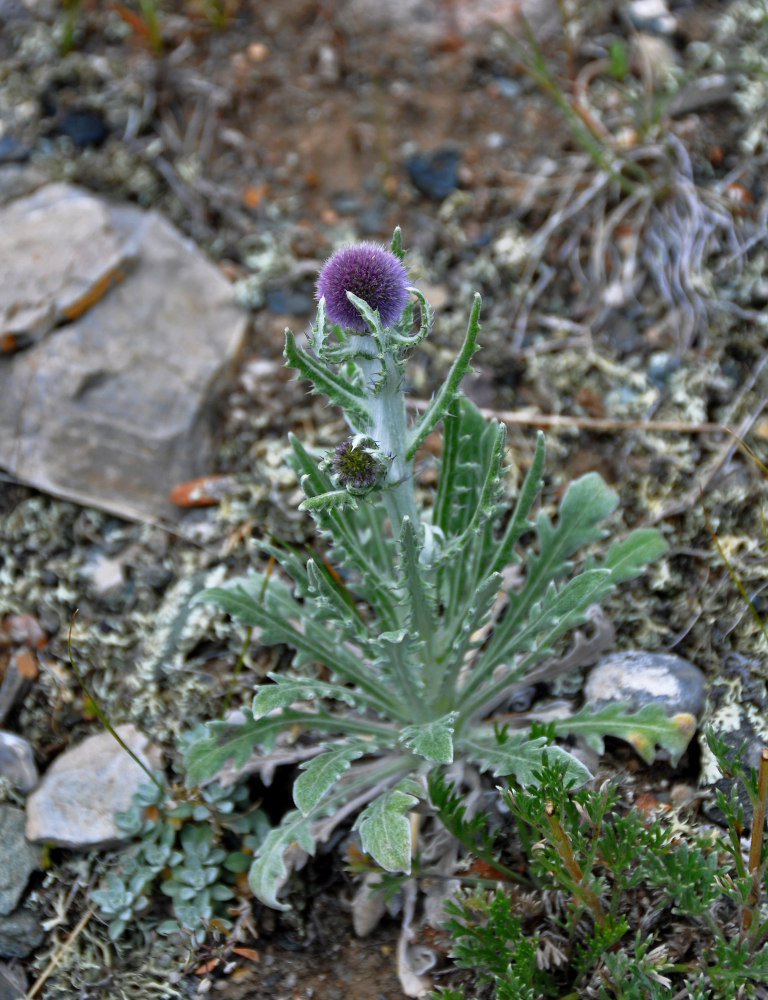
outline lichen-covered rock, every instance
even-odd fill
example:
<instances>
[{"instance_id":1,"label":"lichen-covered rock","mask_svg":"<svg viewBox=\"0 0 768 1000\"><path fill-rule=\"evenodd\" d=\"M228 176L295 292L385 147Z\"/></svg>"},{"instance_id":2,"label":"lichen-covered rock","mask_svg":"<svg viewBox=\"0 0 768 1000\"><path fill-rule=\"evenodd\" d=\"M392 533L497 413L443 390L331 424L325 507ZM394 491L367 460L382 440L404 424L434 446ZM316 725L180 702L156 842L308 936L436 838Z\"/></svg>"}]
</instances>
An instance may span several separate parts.
<instances>
[{"instance_id":1,"label":"lichen-covered rock","mask_svg":"<svg viewBox=\"0 0 768 1000\"><path fill-rule=\"evenodd\" d=\"M120 843L123 838L114 820L115 813L126 810L138 788L149 780L144 770L127 754L110 733L104 732L91 737L57 758L27 801L26 833L29 840L77 849L104 848ZM161 754L140 731L129 723L116 728L120 737L148 768L158 768L161 763Z\"/></svg>"}]
</instances>

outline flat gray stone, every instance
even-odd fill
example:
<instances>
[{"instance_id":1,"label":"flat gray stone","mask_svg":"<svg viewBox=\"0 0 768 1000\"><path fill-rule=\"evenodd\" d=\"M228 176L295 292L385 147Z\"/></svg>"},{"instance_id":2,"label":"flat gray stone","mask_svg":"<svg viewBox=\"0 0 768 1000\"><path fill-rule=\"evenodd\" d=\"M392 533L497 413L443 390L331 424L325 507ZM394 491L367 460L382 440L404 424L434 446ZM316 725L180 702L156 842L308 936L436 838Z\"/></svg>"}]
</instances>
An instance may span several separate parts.
<instances>
[{"instance_id":1,"label":"flat gray stone","mask_svg":"<svg viewBox=\"0 0 768 1000\"><path fill-rule=\"evenodd\" d=\"M20 958L29 955L42 943L44 936L44 931L37 917L27 909L19 909L6 916L0 916L0 955L9 958Z\"/></svg>"},{"instance_id":2,"label":"flat gray stone","mask_svg":"<svg viewBox=\"0 0 768 1000\"><path fill-rule=\"evenodd\" d=\"M39 853L25 838L25 819L23 811L12 806L0 805L0 914L9 914L14 910L20 900L30 875L39 865L40 860Z\"/></svg>"},{"instance_id":3,"label":"flat gray stone","mask_svg":"<svg viewBox=\"0 0 768 1000\"><path fill-rule=\"evenodd\" d=\"M246 316L234 303L231 285L216 267L159 215L127 206L111 206L75 188L69 202L61 193L62 185L53 185L60 199L55 203L48 187L31 197L81 210L90 220L93 240L103 235L101 276L109 286L111 270L120 260L135 259L134 266L76 319L49 332L44 339L10 355L0 354L0 423L9 431L0 437L0 466L37 489L127 518L140 520L175 519L180 511L166 499L173 485L209 472L211 454L211 402L228 377L246 330ZM58 226L42 223L56 251L65 258L64 216L60 213ZM38 269L28 257L26 283L34 283ZM108 231L115 237L111 245L105 238ZM7 282L0 268L0 287Z\"/></svg>"},{"instance_id":4,"label":"flat gray stone","mask_svg":"<svg viewBox=\"0 0 768 1000\"><path fill-rule=\"evenodd\" d=\"M585 700L590 707L598 709L617 702L623 702L634 712L648 703L660 703L670 716L680 713L689 713L698 719L704 706L705 694L705 678L703 672L692 663L676 655L655 653L641 650L614 653L603 658L590 672L585 685Z\"/></svg>"},{"instance_id":5,"label":"flat gray stone","mask_svg":"<svg viewBox=\"0 0 768 1000\"><path fill-rule=\"evenodd\" d=\"M34 759L34 752L30 743L19 735L2 730L0 734L0 774L10 780L24 793L30 792L38 783L39 776Z\"/></svg>"},{"instance_id":6,"label":"flat gray stone","mask_svg":"<svg viewBox=\"0 0 768 1000\"><path fill-rule=\"evenodd\" d=\"M74 849L107 848L121 843L124 839L114 820L115 813L126 810L139 787L150 780L145 772L125 751L109 732L103 732L89 738L57 758L45 774L39 786L28 798L26 806L26 831L29 841L50 843ZM150 743L149 739L130 723L117 727L118 734L144 764L151 769L161 767L161 752Z\"/></svg>"},{"instance_id":7,"label":"flat gray stone","mask_svg":"<svg viewBox=\"0 0 768 1000\"><path fill-rule=\"evenodd\" d=\"M130 256L129 246L111 224L109 206L85 191L64 183L47 184L30 195L13 201L0 210L0 276L0 347L13 348L16 338L38 339L57 325L81 314L115 282L122 279Z\"/></svg>"}]
</instances>

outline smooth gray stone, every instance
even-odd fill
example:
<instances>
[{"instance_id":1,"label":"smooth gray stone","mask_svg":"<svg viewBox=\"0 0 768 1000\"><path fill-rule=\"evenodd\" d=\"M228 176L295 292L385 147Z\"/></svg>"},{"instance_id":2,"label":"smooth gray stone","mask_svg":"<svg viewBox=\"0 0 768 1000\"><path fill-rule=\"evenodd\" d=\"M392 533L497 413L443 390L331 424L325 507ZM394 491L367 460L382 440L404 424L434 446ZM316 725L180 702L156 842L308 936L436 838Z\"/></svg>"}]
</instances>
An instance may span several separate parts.
<instances>
[{"instance_id":1,"label":"smooth gray stone","mask_svg":"<svg viewBox=\"0 0 768 1000\"><path fill-rule=\"evenodd\" d=\"M246 314L235 305L231 284L211 262L160 215L128 206L114 206L68 185L53 185L67 206L67 195L91 221L91 238L100 248L90 273L96 284L68 283L80 294L69 309L85 310L38 341L0 356L0 423L10 431L0 437L0 467L40 490L132 520L175 519L180 511L166 499L173 486L210 471L214 398L229 378L246 330ZM57 226L50 222L44 228L52 253L69 260L69 248L62 218ZM14 279L33 286L39 277L40 263L28 257L15 263ZM63 304L48 302L39 315L61 317ZM51 195L49 185L30 196L43 204ZM14 300L14 290L6 288L5 301ZM18 212L18 201L1 211ZM0 268L0 290L8 282Z\"/></svg>"},{"instance_id":2,"label":"smooth gray stone","mask_svg":"<svg viewBox=\"0 0 768 1000\"><path fill-rule=\"evenodd\" d=\"M585 700L590 707L597 709L613 703L624 702L633 712L650 703L660 703L669 715L688 713L698 718L704 706L705 694L705 678L703 672L692 663L676 655L655 653L642 650L613 653L603 658L590 672L585 685Z\"/></svg>"},{"instance_id":3,"label":"smooth gray stone","mask_svg":"<svg viewBox=\"0 0 768 1000\"><path fill-rule=\"evenodd\" d=\"M39 780L39 775L35 764L33 748L27 740L16 734L5 731L0 731L0 774L12 781L24 793L30 792L37 784Z\"/></svg>"},{"instance_id":4,"label":"smooth gray stone","mask_svg":"<svg viewBox=\"0 0 768 1000\"><path fill-rule=\"evenodd\" d=\"M0 805L0 914L9 914L15 909L19 902L30 875L39 865L39 851L30 844L25 836L25 818L22 810L6 805Z\"/></svg>"},{"instance_id":5,"label":"smooth gray stone","mask_svg":"<svg viewBox=\"0 0 768 1000\"><path fill-rule=\"evenodd\" d=\"M43 928L35 915L28 910L20 909L6 916L0 916L0 955L11 958L18 957L25 957L31 953L42 943L44 936Z\"/></svg>"},{"instance_id":6,"label":"smooth gray stone","mask_svg":"<svg viewBox=\"0 0 768 1000\"><path fill-rule=\"evenodd\" d=\"M150 780L144 770L127 754L110 733L103 732L89 738L57 758L45 774L40 784L27 800L26 809L27 814L26 831L28 840L76 849L108 848L120 843L125 839L113 820L115 813L124 811L130 806L132 797L139 787ZM117 733L143 763L151 769L157 769L162 763L162 753L131 723L116 727Z\"/></svg>"}]
</instances>

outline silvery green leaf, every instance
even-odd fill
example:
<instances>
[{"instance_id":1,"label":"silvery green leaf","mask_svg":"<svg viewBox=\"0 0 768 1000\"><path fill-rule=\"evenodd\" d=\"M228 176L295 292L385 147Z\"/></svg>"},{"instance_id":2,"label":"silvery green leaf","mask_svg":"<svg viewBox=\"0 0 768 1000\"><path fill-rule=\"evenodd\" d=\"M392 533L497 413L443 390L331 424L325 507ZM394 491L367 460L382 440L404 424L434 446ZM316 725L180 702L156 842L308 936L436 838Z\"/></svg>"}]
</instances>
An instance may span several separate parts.
<instances>
[{"instance_id":1,"label":"silvery green leaf","mask_svg":"<svg viewBox=\"0 0 768 1000\"><path fill-rule=\"evenodd\" d=\"M383 632L378 636L379 641L396 645L401 644L408 634L408 628L398 628L400 629Z\"/></svg>"},{"instance_id":2,"label":"silvery green leaf","mask_svg":"<svg viewBox=\"0 0 768 1000\"><path fill-rule=\"evenodd\" d=\"M384 335L382 324L378 312L371 309L367 302L350 291L346 291L346 296L350 302L357 310L368 325L370 333L381 352Z\"/></svg>"},{"instance_id":3,"label":"silvery green leaf","mask_svg":"<svg viewBox=\"0 0 768 1000\"><path fill-rule=\"evenodd\" d=\"M206 727L207 735L191 744L185 752L185 764L186 780L190 786L213 776L230 758L236 767L242 766L251 754L259 741L262 729L250 715L246 715L245 721L241 724L211 723Z\"/></svg>"},{"instance_id":4,"label":"silvery green leaf","mask_svg":"<svg viewBox=\"0 0 768 1000\"><path fill-rule=\"evenodd\" d=\"M401 729L399 739L400 744L425 759L439 763L451 763L454 758L453 738L454 726L458 713L452 712L442 718L424 723L405 726Z\"/></svg>"},{"instance_id":5,"label":"silvery green leaf","mask_svg":"<svg viewBox=\"0 0 768 1000\"><path fill-rule=\"evenodd\" d=\"M310 512L321 511L352 509L357 510L359 505L356 499L346 489L340 489L305 498L299 505L298 509ZM302 488L305 483L302 479Z\"/></svg>"},{"instance_id":6,"label":"silvery green leaf","mask_svg":"<svg viewBox=\"0 0 768 1000\"><path fill-rule=\"evenodd\" d=\"M586 705L575 714L554 722L556 732L575 735L584 739L588 746L601 754L604 749L603 737L608 736L617 737L631 744L646 762L651 763L655 757L655 747L659 746L668 752L673 766L678 762L693 737L696 727L696 718L685 712L669 717L661 705L656 703L648 704L635 712L630 712L621 703L595 710Z\"/></svg>"},{"instance_id":7,"label":"silvery green leaf","mask_svg":"<svg viewBox=\"0 0 768 1000\"><path fill-rule=\"evenodd\" d=\"M408 291L414 296L417 301L419 310L419 330L414 334L410 334L413 314L412 303L406 310L402 319L397 324L400 329L406 332L400 333L393 329L388 330L388 338L391 345L408 348L418 345L429 335L434 319L434 311L421 291L414 287L409 287Z\"/></svg>"},{"instance_id":8,"label":"silvery green leaf","mask_svg":"<svg viewBox=\"0 0 768 1000\"><path fill-rule=\"evenodd\" d=\"M319 701L325 699L340 700L353 707L357 704L354 691L349 688L309 678L302 680L287 679L278 674L269 674L270 678L276 683L258 685L252 704L252 712L254 719L261 719L276 709L288 706L297 701L306 700Z\"/></svg>"},{"instance_id":9,"label":"silvery green leaf","mask_svg":"<svg viewBox=\"0 0 768 1000\"><path fill-rule=\"evenodd\" d=\"M319 564L310 558L307 563L307 580L309 587L308 594L325 615L337 621L341 627L352 632L359 637L367 636L368 630L353 599L337 576L323 564Z\"/></svg>"},{"instance_id":10,"label":"silvery green leaf","mask_svg":"<svg viewBox=\"0 0 768 1000\"><path fill-rule=\"evenodd\" d=\"M529 739L525 733L507 735L503 743L493 738L469 737L457 742L457 749L478 765L481 770L490 770L494 777L514 776L521 785L536 785L536 773L542 768L545 753L549 759L555 758L564 765L563 778L579 785L591 776L586 767L561 748L549 745L544 737Z\"/></svg>"},{"instance_id":11,"label":"silvery green leaf","mask_svg":"<svg viewBox=\"0 0 768 1000\"><path fill-rule=\"evenodd\" d=\"M286 864L285 856L288 851L297 847L310 855L314 854L315 840L311 832L309 818L295 810L287 813L280 824L267 835L249 872L248 881L253 892L265 905L282 910L289 910L288 906L277 901L277 894L288 876L288 868Z\"/></svg>"},{"instance_id":12,"label":"silvery green leaf","mask_svg":"<svg viewBox=\"0 0 768 1000\"><path fill-rule=\"evenodd\" d=\"M605 568L610 569L613 582L621 582L632 578L640 573L646 564L654 560L666 552L668 548L666 541L658 530L651 528L634 529L625 539L611 543L602 565Z\"/></svg>"},{"instance_id":13,"label":"silvery green leaf","mask_svg":"<svg viewBox=\"0 0 768 1000\"><path fill-rule=\"evenodd\" d=\"M108 927L108 936L111 941L117 941L126 929L130 914L127 916L123 916L112 921L110 923ZM175 928L178 929L177 925L173 924Z\"/></svg>"},{"instance_id":14,"label":"silvery green leaf","mask_svg":"<svg viewBox=\"0 0 768 1000\"><path fill-rule=\"evenodd\" d=\"M613 588L610 571L605 569L586 570L567 582L559 589L551 582L544 596L531 610L527 622L512 633L511 638L502 646L498 634L506 635L507 615L495 630L489 642L474 663L472 672L462 688L461 713L469 718L482 716L495 707L496 701L510 685L521 677L536 663L551 652L555 641L571 628L586 621L588 608ZM514 668L493 680L495 667L500 662L512 663L518 652L527 652L527 656L516 662Z\"/></svg>"},{"instance_id":15,"label":"silvery green leaf","mask_svg":"<svg viewBox=\"0 0 768 1000\"><path fill-rule=\"evenodd\" d=\"M330 750L301 765L302 772L294 782L293 795L294 801L299 810L306 816L333 786L344 772L348 770L351 762L371 751L374 747L361 743L355 743Z\"/></svg>"},{"instance_id":16,"label":"silvery green leaf","mask_svg":"<svg viewBox=\"0 0 768 1000\"><path fill-rule=\"evenodd\" d=\"M528 518L534 502L540 491L543 483L542 476L546 452L544 432L538 431L536 449L516 502L514 510L496 550L491 568L498 573L512 561L518 562L519 560L514 551L515 546L524 532L535 526Z\"/></svg>"},{"instance_id":17,"label":"silvery green leaf","mask_svg":"<svg viewBox=\"0 0 768 1000\"><path fill-rule=\"evenodd\" d=\"M434 660L433 645L437 627L434 588L428 578L428 574L420 561L420 541L418 537L419 529L406 517L403 521L400 539L401 569L409 604L409 629L415 631L415 637L425 645L425 659L429 661ZM425 676L425 681L429 684L430 678Z\"/></svg>"},{"instance_id":18,"label":"silvery green leaf","mask_svg":"<svg viewBox=\"0 0 768 1000\"><path fill-rule=\"evenodd\" d=\"M293 335L290 330L286 330L286 340L284 354L289 365L297 370L301 377L311 382L311 392L325 394L333 404L342 407L348 414L353 414L364 424L370 423L370 408L364 391L341 378L324 364L297 346Z\"/></svg>"},{"instance_id":19,"label":"silvery green leaf","mask_svg":"<svg viewBox=\"0 0 768 1000\"><path fill-rule=\"evenodd\" d=\"M206 735L188 746L184 754L186 781L189 787L214 776L231 759L235 768L242 767L257 747L262 750L270 750L278 734L295 726L335 731L340 727L338 721L322 711L306 712L285 709L278 714L256 720L246 711L244 723L213 722L206 725ZM361 722L357 725L367 732L375 727L373 723Z\"/></svg>"},{"instance_id":20,"label":"silvery green leaf","mask_svg":"<svg viewBox=\"0 0 768 1000\"><path fill-rule=\"evenodd\" d=\"M553 583L548 587L544 598L532 608L526 630L533 638L554 626L554 631L557 635L583 621L583 613L597 598L598 593L604 590L604 586L610 582L610 571L603 569L586 570L568 581L558 589Z\"/></svg>"},{"instance_id":21,"label":"silvery green leaf","mask_svg":"<svg viewBox=\"0 0 768 1000\"><path fill-rule=\"evenodd\" d=\"M413 795L415 783L407 779L381 794L368 805L358 817L354 827L360 831L363 851L371 856L386 871L410 873L412 860L412 842L411 823L407 814L419 801L418 793Z\"/></svg>"},{"instance_id":22,"label":"silvery green leaf","mask_svg":"<svg viewBox=\"0 0 768 1000\"><path fill-rule=\"evenodd\" d=\"M392 701L386 691L382 691L375 676L364 661L354 656L343 644L337 629L329 628L304 614L302 607L280 581L271 579L261 600L263 575L254 575L233 580L221 587L210 588L199 595L199 599L215 601L240 622L261 627L261 641L268 645L283 643L291 645L297 650L296 667L308 662L324 662L334 674L358 685L361 690L361 697L374 707L392 706ZM291 619L303 621L303 628L296 627Z\"/></svg>"},{"instance_id":23,"label":"silvery green leaf","mask_svg":"<svg viewBox=\"0 0 768 1000\"><path fill-rule=\"evenodd\" d=\"M567 546L569 553L604 536L605 530L596 528L597 523L605 519L618 505L618 495L604 481L598 473L591 472L574 481L567 487L560 504L558 514L558 521L561 530L567 539Z\"/></svg>"},{"instance_id":24,"label":"silvery green leaf","mask_svg":"<svg viewBox=\"0 0 768 1000\"><path fill-rule=\"evenodd\" d=\"M460 349L445 380L421 417L410 432L406 456L408 460L412 459L421 444L442 418L458 393L460 384L465 375L472 371L470 361L477 348L477 337L480 327L479 319L481 304L481 297L477 292L474 297L473 305L464 340Z\"/></svg>"}]
</instances>

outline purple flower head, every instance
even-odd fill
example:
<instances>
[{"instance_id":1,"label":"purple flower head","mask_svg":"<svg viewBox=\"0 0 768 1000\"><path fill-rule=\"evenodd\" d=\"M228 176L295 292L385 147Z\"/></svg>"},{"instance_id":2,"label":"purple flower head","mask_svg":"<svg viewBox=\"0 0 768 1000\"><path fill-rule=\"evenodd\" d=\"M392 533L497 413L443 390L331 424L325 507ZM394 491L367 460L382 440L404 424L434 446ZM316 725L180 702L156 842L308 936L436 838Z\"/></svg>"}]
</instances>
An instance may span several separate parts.
<instances>
[{"instance_id":1,"label":"purple flower head","mask_svg":"<svg viewBox=\"0 0 768 1000\"><path fill-rule=\"evenodd\" d=\"M378 311L383 326L391 326L400 318L408 300L407 270L397 256L382 246L369 242L361 242L336 251L325 263L319 275L316 293L317 299L325 298L326 314L331 321L349 330L363 332L367 329L365 322L357 310L348 299L346 293L351 292L363 300L374 310Z\"/></svg>"}]
</instances>

